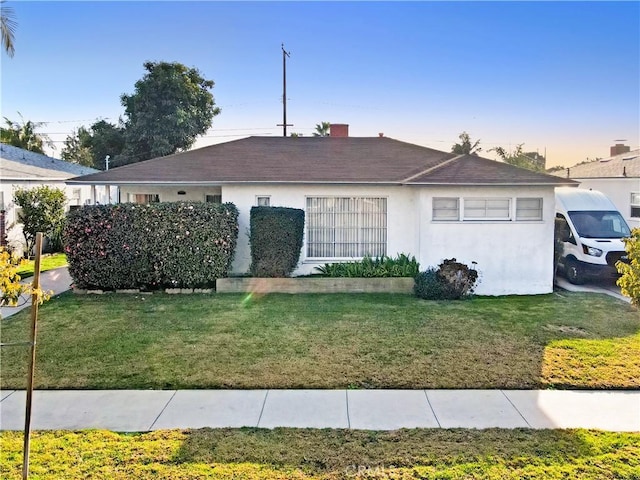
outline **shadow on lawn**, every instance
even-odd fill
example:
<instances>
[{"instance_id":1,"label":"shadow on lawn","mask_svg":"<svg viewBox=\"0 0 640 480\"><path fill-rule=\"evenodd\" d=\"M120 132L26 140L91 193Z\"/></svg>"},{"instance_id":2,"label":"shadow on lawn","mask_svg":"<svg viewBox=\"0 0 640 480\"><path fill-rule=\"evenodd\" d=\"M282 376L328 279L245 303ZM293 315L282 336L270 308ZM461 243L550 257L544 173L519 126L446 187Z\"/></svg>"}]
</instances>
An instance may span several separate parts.
<instances>
[{"instance_id":1,"label":"shadow on lawn","mask_svg":"<svg viewBox=\"0 0 640 480\"><path fill-rule=\"evenodd\" d=\"M637 436L611 433L580 430L562 430L496 429L478 430L456 429L422 429L381 432L377 431L293 429L279 428L272 430L250 428L238 429L204 429L188 431L187 436L173 460L177 463L227 463L250 463L280 468L291 467L314 473L342 472L383 467L392 468L409 468L419 466L432 466L438 469L473 464L501 465L509 469L532 465L561 466L592 462L594 458L615 451L626 443L631 445L638 440ZM615 436L619 443L605 441Z\"/></svg>"}]
</instances>

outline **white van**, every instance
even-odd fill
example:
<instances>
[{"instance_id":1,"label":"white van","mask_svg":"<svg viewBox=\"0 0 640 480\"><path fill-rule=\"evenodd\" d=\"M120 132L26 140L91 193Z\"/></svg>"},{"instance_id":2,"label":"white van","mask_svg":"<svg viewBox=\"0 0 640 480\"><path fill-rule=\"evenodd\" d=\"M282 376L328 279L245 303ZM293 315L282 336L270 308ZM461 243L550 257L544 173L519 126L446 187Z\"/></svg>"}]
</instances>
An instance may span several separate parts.
<instances>
[{"instance_id":1,"label":"white van","mask_svg":"<svg viewBox=\"0 0 640 480\"><path fill-rule=\"evenodd\" d=\"M630 228L612 202L602 192L571 187L560 187L555 189L556 211L556 233L562 241L563 249L560 265L564 270L566 277L571 283L580 284L589 278L604 278L618 275L615 265L618 260L627 261L625 246L621 238L630 236Z\"/></svg>"}]
</instances>

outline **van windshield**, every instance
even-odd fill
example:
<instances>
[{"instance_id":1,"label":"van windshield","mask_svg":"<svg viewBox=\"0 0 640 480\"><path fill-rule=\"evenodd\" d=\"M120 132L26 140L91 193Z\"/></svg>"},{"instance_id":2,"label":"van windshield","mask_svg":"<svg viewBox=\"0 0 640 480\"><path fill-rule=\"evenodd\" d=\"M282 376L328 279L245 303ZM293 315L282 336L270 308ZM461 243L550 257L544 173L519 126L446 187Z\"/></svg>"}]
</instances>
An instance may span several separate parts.
<instances>
[{"instance_id":1,"label":"van windshield","mask_svg":"<svg viewBox=\"0 0 640 480\"><path fill-rule=\"evenodd\" d=\"M571 220L576 229L579 236L585 238L618 238L630 236L630 229L618 211L574 211L568 213Z\"/></svg>"}]
</instances>

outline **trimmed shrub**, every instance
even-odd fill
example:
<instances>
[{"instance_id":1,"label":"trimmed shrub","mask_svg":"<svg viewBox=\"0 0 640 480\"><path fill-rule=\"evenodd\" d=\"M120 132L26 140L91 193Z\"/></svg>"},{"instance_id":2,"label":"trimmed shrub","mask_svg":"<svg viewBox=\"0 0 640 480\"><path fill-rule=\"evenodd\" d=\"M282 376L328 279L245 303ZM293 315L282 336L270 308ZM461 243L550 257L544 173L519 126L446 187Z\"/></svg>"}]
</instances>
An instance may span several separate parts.
<instances>
[{"instance_id":1,"label":"trimmed shrub","mask_svg":"<svg viewBox=\"0 0 640 480\"><path fill-rule=\"evenodd\" d=\"M284 207L276 207L256 206L250 210L250 234L251 260L250 273L256 277L288 277L296 267L298 263L303 242L304 223L305 219L303 210Z\"/></svg>"},{"instance_id":2,"label":"trimmed shrub","mask_svg":"<svg viewBox=\"0 0 640 480\"><path fill-rule=\"evenodd\" d=\"M233 258L238 235L237 210L233 203L220 205L197 202L174 202L144 205L128 204L88 206L69 212L63 236L70 272L76 287L86 289L126 289L131 288L154 289L168 287L191 288L212 286L217 278L226 277Z\"/></svg>"},{"instance_id":3,"label":"trimmed shrub","mask_svg":"<svg viewBox=\"0 0 640 480\"><path fill-rule=\"evenodd\" d=\"M445 294L444 287L437 275L437 271L433 266L415 276L414 293L419 298L432 300L445 299Z\"/></svg>"},{"instance_id":4,"label":"trimmed shrub","mask_svg":"<svg viewBox=\"0 0 640 480\"><path fill-rule=\"evenodd\" d=\"M420 298L432 300L452 300L465 298L471 295L474 291L478 278L478 272L473 267L471 268L464 264L457 262L455 258L450 259L445 259L438 267L438 269L431 267L427 270L415 276L414 294Z\"/></svg>"},{"instance_id":5,"label":"trimmed shrub","mask_svg":"<svg viewBox=\"0 0 640 480\"><path fill-rule=\"evenodd\" d=\"M326 277L362 277L366 278L373 277L415 277L419 271L419 264L414 257L403 254L400 254L395 258L384 256L373 258L366 255L361 261L329 263L315 268Z\"/></svg>"}]
</instances>

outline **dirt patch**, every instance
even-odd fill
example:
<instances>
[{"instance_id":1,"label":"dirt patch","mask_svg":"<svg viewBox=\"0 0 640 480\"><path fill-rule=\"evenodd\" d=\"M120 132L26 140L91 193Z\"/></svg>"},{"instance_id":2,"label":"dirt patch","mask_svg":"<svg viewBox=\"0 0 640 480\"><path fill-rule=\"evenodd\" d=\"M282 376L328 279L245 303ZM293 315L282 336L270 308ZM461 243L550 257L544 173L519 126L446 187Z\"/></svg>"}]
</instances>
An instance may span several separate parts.
<instances>
[{"instance_id":1,"label":"dirt patch","mask_svg":"<svg viewBox=\"0 0 640 480\"><path fill-rule=\"evenodd\" d=\"M564 334L568 334L583 337L588 337L592 335L582 328L573 326L559 325L548 324L543 327L546 330L563 333Z\"/></svg>"}]
</instances>

